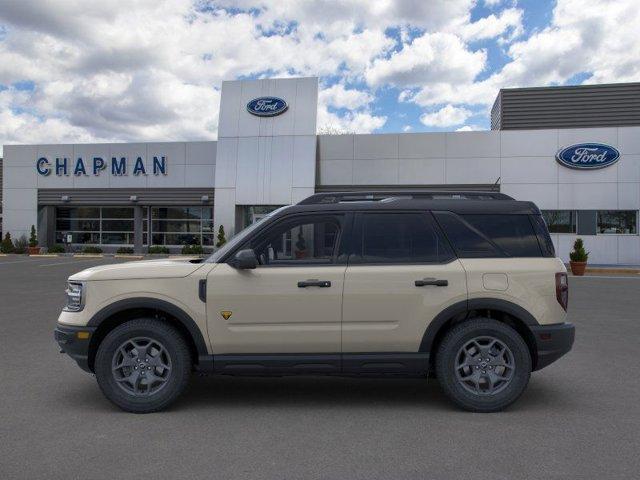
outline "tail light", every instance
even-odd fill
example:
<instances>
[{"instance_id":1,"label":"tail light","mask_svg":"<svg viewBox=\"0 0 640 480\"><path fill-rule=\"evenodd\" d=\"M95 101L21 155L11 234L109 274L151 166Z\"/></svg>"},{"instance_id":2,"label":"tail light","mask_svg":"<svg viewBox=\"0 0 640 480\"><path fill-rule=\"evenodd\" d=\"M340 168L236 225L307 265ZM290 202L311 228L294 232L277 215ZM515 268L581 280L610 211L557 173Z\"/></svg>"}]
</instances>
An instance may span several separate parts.
<instances>
[{"instance_id":1,"label":"tail light","mask_svg":"<svg viewBox=\"0 0 640 480\"><path fill-rule=\"evenodd\" d=\"M567 273L561 272L555 273L556 297L558 302L566 312L568 305L568 297L569 293L568 280Z\"/></svg>"}]
</instances>

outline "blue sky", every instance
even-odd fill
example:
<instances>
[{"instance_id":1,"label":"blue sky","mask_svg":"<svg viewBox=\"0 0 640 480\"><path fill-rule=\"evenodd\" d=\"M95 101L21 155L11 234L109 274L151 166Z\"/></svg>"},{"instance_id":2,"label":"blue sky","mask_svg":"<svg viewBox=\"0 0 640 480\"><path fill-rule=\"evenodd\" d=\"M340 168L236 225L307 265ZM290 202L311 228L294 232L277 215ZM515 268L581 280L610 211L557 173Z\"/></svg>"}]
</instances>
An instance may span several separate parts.
<instances>
[{"instance_id":1,"label":"blue sky","mask_svg":"<svg viewBox=\"0 0 640 480\"><path fill-rule=\"evenodd\" d=\"M221 81L232 79L292 76L319 76L318 131L369 133L373 132L478 130L489 128L489 110L500 88L528 86L640 81L640 41L637 32L640 16L636 0L393 0L374 2L367 0L135 0L124 5L116 0L89 2L81 0L24 0L0 4L0 143L187 140L216 139Z\"/></svg>"}]
</instances>

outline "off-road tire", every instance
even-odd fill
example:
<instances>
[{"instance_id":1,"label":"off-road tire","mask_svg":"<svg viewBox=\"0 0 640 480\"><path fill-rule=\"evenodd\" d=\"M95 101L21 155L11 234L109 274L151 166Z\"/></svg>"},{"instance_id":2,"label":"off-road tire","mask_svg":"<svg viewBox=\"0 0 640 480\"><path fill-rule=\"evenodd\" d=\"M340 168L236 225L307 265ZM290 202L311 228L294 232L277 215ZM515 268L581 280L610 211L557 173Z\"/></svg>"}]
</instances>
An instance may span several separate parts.
<instances>
[{"instance_id":1,"label":"off-road tire","mask_svg":"<svg viewBox=\"0 0 640 480\"><path fill-rule=\"evenodd\" d=\"M511 327L496 320L484 318L475 318L453 326L445 335L436 352L436 374L441 387L446 395L457 405L466 410L474 412L494 412L502 410L516 401L525 390L529 380L532 367L531 355L528 346L518 332ZM492 337L506 345L511 352L515 368L509 382L499 391L489 394L471 393L458 378L456 371L456 361L462 348L474 339L480 337Z\"/></svg>"},{"instance_id":2,"label":"off-road tire","mask_svg":"<svg viewBox=\"0 0 640 480\"><path fill-rule=\"evenodd\" d=\"M184 391L189 381L192 365L191 357L188 346L181 333L167 322L152 318L140 318L123 323L108 333L99 345L95 360L95 372L98 384L104 395L113 403L125 411L135 413L148 413L163 410L176 400L179 395ZM114 358L121 345L129 340L137 338L149 338L161 343L170 359L171 367L168 371L166 383L159 391L145 395L138 395L125 391L120 385L112 371Z\"/></svg>"}]
</instances>

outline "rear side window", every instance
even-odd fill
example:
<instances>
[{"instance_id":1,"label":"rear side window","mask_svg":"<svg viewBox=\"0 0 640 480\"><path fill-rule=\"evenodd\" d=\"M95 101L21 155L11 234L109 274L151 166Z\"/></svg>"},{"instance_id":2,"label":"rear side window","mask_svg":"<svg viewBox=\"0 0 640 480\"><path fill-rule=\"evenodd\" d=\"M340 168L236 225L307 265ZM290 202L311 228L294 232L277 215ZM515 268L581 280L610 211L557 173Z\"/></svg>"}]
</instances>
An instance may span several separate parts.
<instances>
[{"instance_id":1,"label":"rear side window","mask_svg":"<svg viewBox=\"0 0 640 480\"><path fill-rule=\"evenodd\" d=\"M541 257L541 252L540 247L532 225L528 215L496 215L481 214L477 215L463 215L464 220L486 236L509 256L514 257Z\"/></svg>"},{"instance_id":2,"label":"rear side window","mask_svg":"<svg viewBox=\"0 0 640 480\"><path fill-rule=\"evenodd\" d=\"M436 217L460 257L467 258L504 257L540 257L542 254L536 233L528 215L490 214L468 214L459 216L448 212L438 212Z\"/></svg>"},{"instance_id":3,"label":"rear side window","mask_svg":"<svg viewBox=\"0 0 640 480\"><path fill-rule=\"evenodd\" d=\"M555 249L548 230L544 219L542 215L531 215L531 220L537 235L540 247L544 257L555 257Z\"/></svg>"},{"instance_id":4,"label":"rear side window","mask_svg":"<svg viewBox=\"0 0 640 480\"><path fill-rule=\"evenodd\" d=\"M352 263L441 263L454 259L454 254L447 242L434 224L432 218L426 213L366 213L358 216L356 223L356 243Z\"/></svg>"},{"instance_id":5,"label":"rear side window","mask_svg":"<svg viewBox=\"0 0 640 480\"><path fill-rule=\"evenodd\" d=\"M457 215L450 212L434 212L435 217L447 236L460 258L468 258L504 257L506 255L499 248L488 239L481 232L474 228Z\"/></svg>"}]
</instances>

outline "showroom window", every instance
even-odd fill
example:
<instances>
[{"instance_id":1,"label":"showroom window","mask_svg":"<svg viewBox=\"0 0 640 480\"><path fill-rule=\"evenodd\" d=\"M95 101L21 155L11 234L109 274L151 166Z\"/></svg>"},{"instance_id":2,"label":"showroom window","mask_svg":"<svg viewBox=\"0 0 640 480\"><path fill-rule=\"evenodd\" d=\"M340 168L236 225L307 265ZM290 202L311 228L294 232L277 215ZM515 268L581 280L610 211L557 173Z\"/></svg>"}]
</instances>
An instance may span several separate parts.
<instances>
[{"instance_id":1,"label":"showroom window","mask_svg":"<svg viewBox=\"0 0 640 480\"><path fill-rule=\"evenodd\" d=\"M542 214L546 223L550 233L567 233L569 234L577 232L577 212L573 210L543 210Z\"/></svg>"},{"instance_id":2,"label":"showroom window","mask_svg":"<svg viewBox=\"0 0 640 480\"><path fill-rule=\"evenodd\" d=\"M637 211L627 210L602 210L597 212L597 234L637 234Z\"/></svg>"},{"instance_id":3,"label":"showroom window","mask_svg":"<svg viewBox=\"0 0 640 480\"><path fill-rule=\"evenodd\" d=\"M151 236L153 245L178 246L188 244L199 244L205 246L214 246L213 207L184 206L182 207L151 207Z\"/></svg>"},{"instance_id":4,"label":"showroom window","mask_svg":"<svg viewBox=\"0 0 640 480\"><path fill-rule=\"evenodd\" d=\"M64 243L65 235L71 235L71 243L80 244L134 245L134 207L57 207L56 212L56 228L55 235L57 243Z\"/></svg>"}]
</instances>

